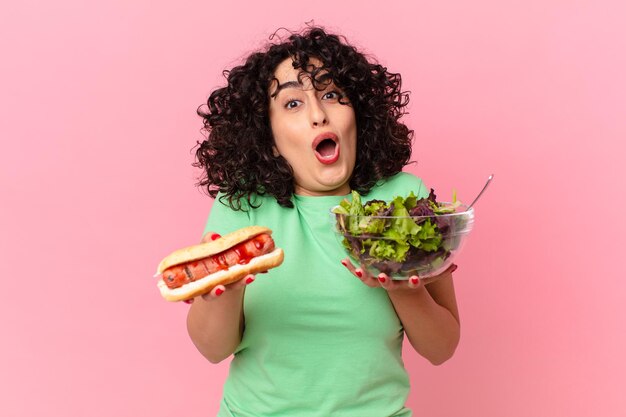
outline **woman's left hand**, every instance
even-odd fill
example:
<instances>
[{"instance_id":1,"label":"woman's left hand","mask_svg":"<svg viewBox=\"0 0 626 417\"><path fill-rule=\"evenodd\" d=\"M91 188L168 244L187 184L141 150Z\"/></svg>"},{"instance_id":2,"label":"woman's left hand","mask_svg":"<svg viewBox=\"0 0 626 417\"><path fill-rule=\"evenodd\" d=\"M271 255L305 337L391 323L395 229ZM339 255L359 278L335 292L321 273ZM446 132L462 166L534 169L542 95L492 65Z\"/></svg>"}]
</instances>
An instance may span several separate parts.
<instances>
[{"instance_id":1,"label":"woman's left hand","mask_svg":"<svg viewBox=\"0 0 626 417\"><path fill-rule=\"evenodd\" d=\"M422 279L415 275L406 280L394 280L382 272L379 276L374 276L363 266L357 268L353 265L349 258L345 258L341 262L350 272L358 278L366 285L370 287L381 287L390 292L414 290L436 281L445 275L450 274L457 269L457 265L453 264L440 274L438 275Z\"/></svg>"}]
</instances>

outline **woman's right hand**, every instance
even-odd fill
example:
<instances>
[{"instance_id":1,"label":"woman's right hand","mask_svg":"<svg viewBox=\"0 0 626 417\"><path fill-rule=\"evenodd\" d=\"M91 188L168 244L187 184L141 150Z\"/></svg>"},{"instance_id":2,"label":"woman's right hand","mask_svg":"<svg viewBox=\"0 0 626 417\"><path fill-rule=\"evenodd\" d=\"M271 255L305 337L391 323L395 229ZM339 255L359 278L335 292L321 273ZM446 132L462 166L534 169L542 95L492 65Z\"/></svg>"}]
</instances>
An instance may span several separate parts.
<instances>
[{"instance_id":1,"label":"woman's right hand","mask_svg":"<svg viewBox=\"0 0 626 417\"><path fill-rule=\"evenodd\" d=\"M193 303L188 310L187 327L190 336L194 344L202 355L212 363L218 363L230 356L241 342L244 326L243 301L245 287L254 281L254 275L250 274L237 281L227 285L218 285L209 292L190 300L185 302ZM218 239L220 234L209 232L202 238L202 242L208 242Z\"/></svg>"},{"instance_id":2,"label":"woman's right hand","mask_svg":"<svg viewBox=\"0 0 626 417\"><path fill-rule=\"evenodd\" d=\"M231 292L241 291L255 280L255 275L249 274L237 281L227 285L218 285L209 292L200 296L204 301L211 301L223 295L226 291ZM209 242L217 239L222 236L213 232L208 232L202 237L201 243ZM189 304L193 303L194 298L183 301Z\"/></svg>"}]
</instances>

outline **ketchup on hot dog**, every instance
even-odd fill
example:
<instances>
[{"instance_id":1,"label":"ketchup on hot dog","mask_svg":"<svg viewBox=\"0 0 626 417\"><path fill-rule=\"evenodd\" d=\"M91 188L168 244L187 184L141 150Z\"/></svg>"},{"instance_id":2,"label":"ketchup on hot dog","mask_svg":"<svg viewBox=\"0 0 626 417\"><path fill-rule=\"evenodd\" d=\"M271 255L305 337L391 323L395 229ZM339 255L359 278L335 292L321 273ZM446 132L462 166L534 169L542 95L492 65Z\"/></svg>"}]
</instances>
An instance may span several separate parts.
<instances>
[{"instance_id":1,"label":"ketchup on hot dog","mask_svg":"<svg viewBox=\"0 0 626 417\"><path fill-rule=\"evenodd\" d=\"M273 251L275 246L273 240L269 234L260 234L249 240L238 244L233 247L215 255L182 264L176 265L163 271L163 280L169 289L173 289L221 270L226 270L230 267L239 264L245 264L249 263L251 259Z\"/></svg>"}]
</instances>

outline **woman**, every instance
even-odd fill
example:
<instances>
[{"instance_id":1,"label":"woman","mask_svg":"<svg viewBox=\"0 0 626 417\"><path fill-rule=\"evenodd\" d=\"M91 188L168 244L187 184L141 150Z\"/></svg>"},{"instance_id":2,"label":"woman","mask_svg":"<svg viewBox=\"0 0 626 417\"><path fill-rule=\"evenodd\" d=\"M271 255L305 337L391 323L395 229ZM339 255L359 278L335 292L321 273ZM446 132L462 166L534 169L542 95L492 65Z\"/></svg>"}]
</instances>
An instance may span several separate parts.
<instances>
[{"instance_id":1,"label":"woman","mask_svg":"<svg viewBox=\"0 0 626 417\"><path fill-rule=\"evenodd\" d=\"M216 287L211 293L195 299L188 314L188 331L196 347L209 361L216 363L234 354L218 416L411 416L405 405L410 381L402 362L401 352L404 333L415 350L436 365L451 357L459 341L459 320L450 270L424 284L417 276L406 281L393 281L384 275L375 277L351 264L333 235L328 211L354 189L374 199L388 200L415 190L423 197L429 194L420 179L401 171L410 159L412 131L399 121L409 97L400 91L401 77L371 63L353 47L320 28L310 28L249 57L245 63L227 72L228 85L211 93L206 110L200 110L209 136L198 148L196 166L203 167L206 176L201 183L216 199L206 226L204 241L247 225L270 226L277 244L285 250L284 263L258 279L251 275L232 285Z\"/></svg>"}]
</instances>

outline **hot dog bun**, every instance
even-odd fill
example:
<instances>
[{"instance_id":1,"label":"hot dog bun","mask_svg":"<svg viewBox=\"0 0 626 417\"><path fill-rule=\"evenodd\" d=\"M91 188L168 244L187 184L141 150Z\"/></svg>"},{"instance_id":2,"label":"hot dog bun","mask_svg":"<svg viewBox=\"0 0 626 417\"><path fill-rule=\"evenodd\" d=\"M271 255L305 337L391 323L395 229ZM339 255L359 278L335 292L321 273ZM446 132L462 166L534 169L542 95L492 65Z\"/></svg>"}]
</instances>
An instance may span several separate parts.
<instances>
[{"instance_id":1,"label":"hot dog bun","mask_svg":"<svg viewBox=\"0 0 626 417\"><path fill-rule=\"evenodd\" d=\"M157 281L157 285L163 297L168 301L180 301L190 299L209 292L217 285L226 285L239 280L247 275L266 271L279 265L283 262L284 256L282 249L276 247L272 252L253 258L246 264L233 265L226 270L221 270L210 274L203 278L195 280L177 288L169 288L161 278ZM258 226L250 226L230 233L214 241L186 247L175 251L162 260L157 269L157 274L161 274L167 269L173 266L218 254L252 238L261 234L271 234L272 232L269 228Z\"/></svg>"},{"instance_id":2,"label":"hot dog bun","mask_svg":"<svg viewBox=\"0 0 626 417\"><path fill-rule=\"evenodd\" d=\"M272 232L270 228L259 226L249 226L227 234L216 240L179 249L166 256L160 263L157 269L157 274L161 273L172 266L217 254L226 250L234 246L239 243L243 242L263 233L271 234Z\"/></svg>"},{"instance_id":3,"label":"hot dog bun","mask_svg":"<svg viewBox=\"0 0 626 417\"><path fill-rule=\"evenodd\" d=\"M252 259L248 264L231 266L228 270L223 270L209 275L204 278L189 283L177 288L169 289L163 280L159 279L157 284L162 296L168 301L181 301L193 298L211 291L216 285L226 285L239 280L247 275L265 271L281 264L284 257L283 249L277 248L270 253Z\"/></svg>"}]
</instances>

